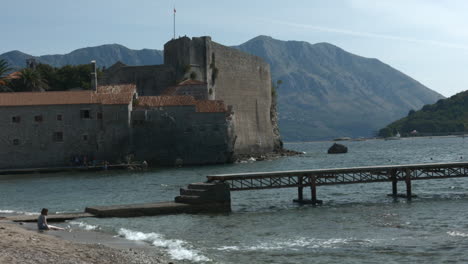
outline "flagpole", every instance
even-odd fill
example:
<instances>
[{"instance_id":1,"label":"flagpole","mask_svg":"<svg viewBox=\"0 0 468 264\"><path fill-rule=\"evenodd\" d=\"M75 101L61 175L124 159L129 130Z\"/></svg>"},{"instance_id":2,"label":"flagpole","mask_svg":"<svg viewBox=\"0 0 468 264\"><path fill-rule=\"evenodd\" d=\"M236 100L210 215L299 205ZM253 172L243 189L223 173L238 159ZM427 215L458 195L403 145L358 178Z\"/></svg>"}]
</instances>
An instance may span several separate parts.
<instances>
[{"instance_id":1,"label":"flagpole","mask_svg":"<svg viewBox=\"0 0 468 264\"><path fill-rule=\"evenodd\" d=\"M173 12L174 10L173 19L173 39L177 38L175 36L176 25L175 23L176 15L176 10L174 5L174 9Z\"/></svg>"}]
</instances>

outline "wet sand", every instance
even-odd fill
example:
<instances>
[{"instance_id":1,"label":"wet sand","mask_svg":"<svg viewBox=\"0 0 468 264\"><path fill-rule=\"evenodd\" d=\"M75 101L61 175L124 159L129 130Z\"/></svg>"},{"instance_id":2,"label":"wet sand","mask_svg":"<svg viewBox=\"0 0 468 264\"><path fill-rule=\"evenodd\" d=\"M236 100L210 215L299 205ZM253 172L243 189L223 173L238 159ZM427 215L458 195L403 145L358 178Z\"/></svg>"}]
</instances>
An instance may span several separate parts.
<instances>
[{"instance_id":1,"label":"wet sand","mask_svg":"<svg viewBox=\"0 0 468 264\"><path fill-rule=\"evenodd\" d=\"M130 241L98 232L92 232L81 230L51 231L39 232L35 230L35 224L30 223L21 225L0 220L0 263L9 263L13 264L20 263L30 264L41 263L62 263L73 264L96 263L109 264L113 263L120 264L172 263L166 255L156 248L144 243L134 243Z\"/></svg>"}]
</instances>

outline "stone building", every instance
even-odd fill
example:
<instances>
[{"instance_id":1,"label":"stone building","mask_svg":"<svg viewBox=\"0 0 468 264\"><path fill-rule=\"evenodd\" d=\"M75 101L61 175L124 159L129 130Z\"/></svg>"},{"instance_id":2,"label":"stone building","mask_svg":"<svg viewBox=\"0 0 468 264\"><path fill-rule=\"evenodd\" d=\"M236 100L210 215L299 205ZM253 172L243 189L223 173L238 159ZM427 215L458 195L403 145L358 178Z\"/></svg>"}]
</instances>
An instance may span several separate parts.
<instances>
[{"instance_id":1,"label":"stone building","mask_svg":"<svg viewBox=\"0 0 468 264\"><path fill-rule=\"evenodd\" d=\"M214 42L208 37L191 38L183 37L167 42L164 47L164 64L152 66L127 66L119 62L107 69L103 77L100 81L107 84L132 83L136 84L138 94L145 96L155 96L170 95L174 96L189 95L201 100L216 100L224 103L231 114L232 124L232 130L231 139L234 143L234 155L258 155L268 153L282 147L276 122L271 118L276 116L275 109L272 105L271 78L269 65L260 58Z\"/></svg>"},{"instance_id":2,"label":"stone building","mask_svg":"<svg viewBox=\"0 0 468 264\"><path fill-rule=\"evenodd\" d=\"M281 146L276 120L276 111L272 102L270 66L260 58L213 42L210 37L191 38L183 37L167 42L164 47L164 64L152 66L128 66L119 62L108 68L97 82L103 85L92 91L2 93L0 99L0 168L10 168L64 166L73 164L78 157L102 161L117 162L131 156L138 160L148 160L150 164L175 165L222 163L232 161L233 157L245 155L260 155L279 150Z\"/></svg>"},{"instance_id":3,"label":"stone building","mask_svg":"<svg viewBox=\"0 0 468 264\"><path fill-rule=\"evenodd\" d=\"M138 98L138 103L134 108L132 115L133 147L133 152L136 158L149 160L153 164L189 165L223 163L229 162L233 156L232 128L231 117L222 101L197 100L190 96L143 96Z\"/></svg>"},{"instance_id":4,"label":"stone building","mask_svg":"<svg viewBox=\"0 0 468 264\"><path fill-rule=\"evenodd\" d=\"M0 97L0 168L16 168L70 165L77 156L86 156L90 159L96 159L113 161L125 155L129 151L130 135L130 115L132 108L132 99L135 92L135 85L121 85L117 86L99 87L98 91L34 92L8 93L2 93Z\"/></svg>"},{"instance_id":5,"label":"stone building","mask_svg":"<svg viewBox=\"0 0 468 264\"><path fill-rule=\"evenodd\" d=\"M124 161L129 155L141 160L148 160L152 165L197 164L224 163L231 159L232 153L230 115L222 101L197 100L192 96L137 96L135 85L110 85L97 87L97 91L40 92L6 93L0 94L0 169L7 168L47 167L76 165L76 160L82 163L85 156L89 163L107 161L113 163Z\"/></svg>"}]
</instances>

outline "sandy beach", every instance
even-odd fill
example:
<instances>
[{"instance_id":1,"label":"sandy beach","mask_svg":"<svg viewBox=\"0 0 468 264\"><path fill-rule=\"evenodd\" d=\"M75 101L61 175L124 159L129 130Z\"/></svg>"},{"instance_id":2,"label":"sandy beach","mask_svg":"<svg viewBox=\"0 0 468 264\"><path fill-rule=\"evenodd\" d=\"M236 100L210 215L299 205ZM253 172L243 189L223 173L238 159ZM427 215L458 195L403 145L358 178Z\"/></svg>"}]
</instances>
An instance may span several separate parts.
<instances>
[{"instance_id":1,"label":"sandy beach","mask_svg":"<svg viewBox=\"0 0 468 264\"><path fill-rule=\"evenodd\" d=\"M164 254L159 252L153 248L150 250L148 246L143 245L139 246L129 247L125 244L119 243L120 239L115 239L113 246L107 246L103 241L110 241L111 239L101 237L95 241L86 241L84 232L76 231L51 231L41 232L30 230L34 225L26 225L22 226L18 224L4 221L0 221L0 263L11 264L28 264L52 263L83 264L81 263L120 264L171 263Z\"/></svg>"}]
</instances>

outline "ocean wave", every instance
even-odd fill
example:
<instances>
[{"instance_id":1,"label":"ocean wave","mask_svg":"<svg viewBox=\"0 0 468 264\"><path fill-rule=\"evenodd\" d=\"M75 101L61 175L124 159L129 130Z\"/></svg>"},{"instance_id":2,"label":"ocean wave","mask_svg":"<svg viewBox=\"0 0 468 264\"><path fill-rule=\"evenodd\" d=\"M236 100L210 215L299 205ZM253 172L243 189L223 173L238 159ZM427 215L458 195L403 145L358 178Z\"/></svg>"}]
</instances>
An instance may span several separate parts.
<instances>
[{"instance_id":1,"label":"ocean wave","mask_svg":"<svg viewBox=\"0 0 468 264\"><path fill-rule=\"evenodd\" d=\"M279 240L275 241L261 242L253 246L224 246L217 248L217 250L224 251L268 251L286 249L308 248L312 249L323 248L338 248L342 246L350 243L363 245L367 244L371 244L374 240L370 239L359 240L347 238L318 239L302 238L297 239Z\"/></svg>"},{"instance_id":2,"label":"ocean wave","mask_svg":"<svg viewBox=\"0 0 468 264\"><path fill-rule=\"evenodd\" d=\"M144 241L150 243L155 246L165 248L173 259L178 260L187 260L197 262L206 261L210 261L210 259L200 254L200 252L194 249L186 242L181 240L173 239L165 239L162 235L155 233L146 233L128 230L128 229L121 228L118 232L118 234L126 239L134 241Z\"/></svg>"},{"instance_id":3,"label":"ocean wave","mask_svg":"<svg viewBox=\"0 0 468 264\"><path fill-rule=\"evenodd\" d=\"M100 227L93 225L87 224L83 222L72 221L68 223L71 223L69 224L76 225L81 228L88 231L96 230Z\"/></svg>"},{"instance_id":4,"label":"ocean wave","mask_svg":"<svg viewBox=\"0 0 468 264\"><path fill-rule=\"evenodd\" d=\"M8 210L0 210L0 214L11 214L28 215L39 215L39 213L31 212L20 211Z\"/></svg>"},{"instance_id":5,"label":"ocean wave","mask_svg":"<svg viewBox=\"0 0 468 264\"><path fill-rule=\"evenodd\" d=\"M468 237L468 233L464 233L456 231L451 231L447 232L448 235L456 237Z\"/></svg>"}]
</instances>

